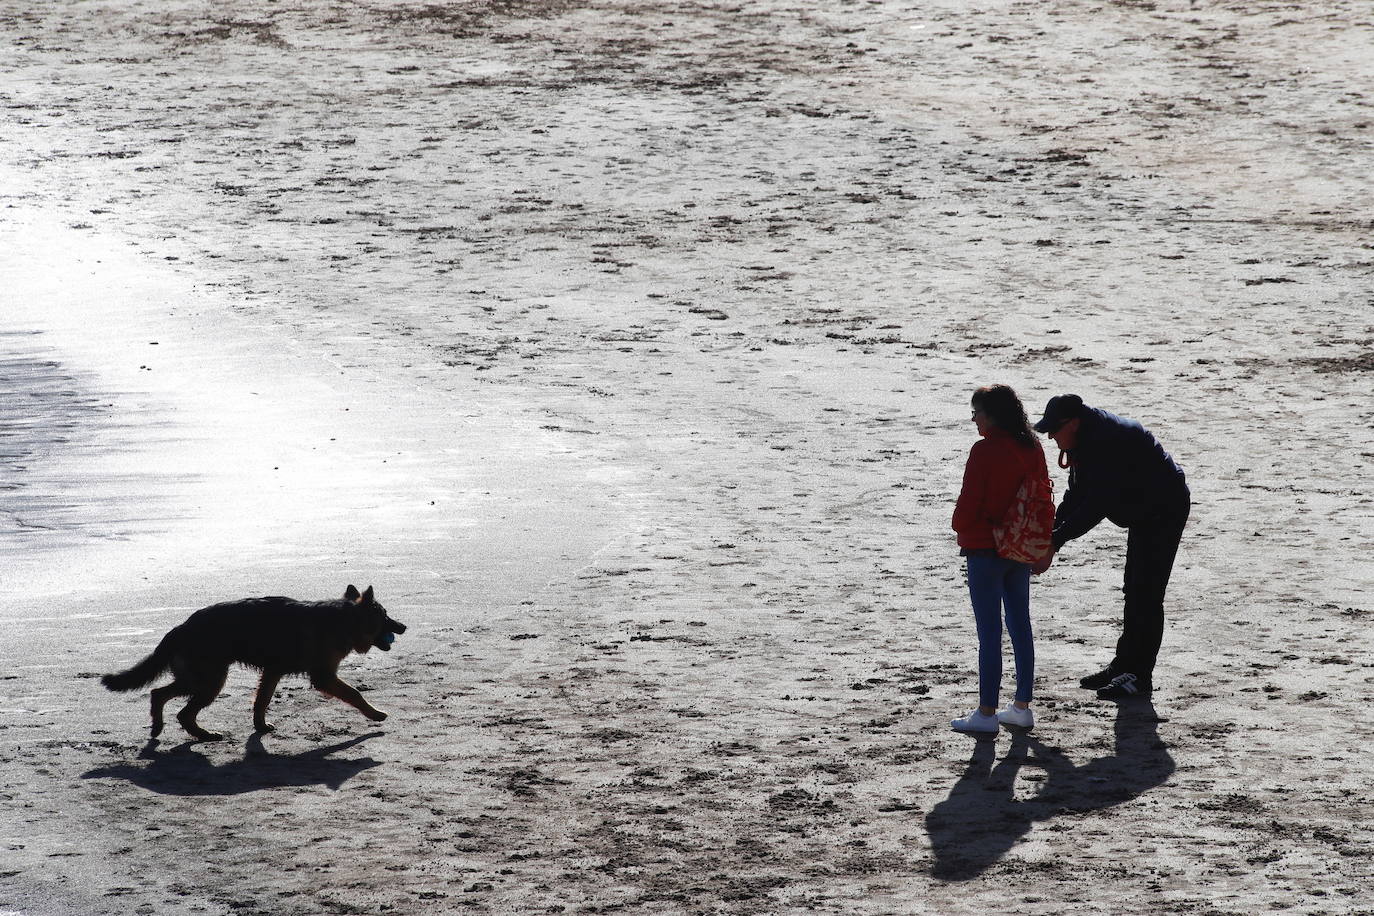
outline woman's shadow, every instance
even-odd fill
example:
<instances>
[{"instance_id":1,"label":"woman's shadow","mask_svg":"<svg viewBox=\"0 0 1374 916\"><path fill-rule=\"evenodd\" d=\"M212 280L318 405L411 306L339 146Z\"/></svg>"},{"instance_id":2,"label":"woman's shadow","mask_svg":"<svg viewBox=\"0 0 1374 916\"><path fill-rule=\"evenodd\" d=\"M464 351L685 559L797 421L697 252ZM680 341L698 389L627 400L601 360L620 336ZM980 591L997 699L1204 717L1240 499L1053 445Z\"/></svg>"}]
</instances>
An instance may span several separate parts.
<instances>
[{"instance_id":1,"label":"woman's shadow","mask_svg":"<svg viewBox=\"0 0 1374 916\"><path fill-rule=\"evenodd\" d=\"M1114 753L1076 766L1058 749L1041 742L1022 729L1014 732L1009 754L995 765L996 742L989 739L978 740L967 768L948 796L928 813L926 823L934 854L933 877L956 882L976 878L1001 859L1037 822L1050 820L1059 814L1073 814L1104 809L1127 802L1168 781L1176 766L1158 732L1159 719L1151 702L1147 700L1119 704L1115 728ZM1015 797L1014 784L1019 771L1026 766L1042 768L1046 774L1039 792L1024 801Z\"/></svg>"},{"instance_id":2,"label":"woman's shadow","mask_svg":"<svg viewBox=\"0 0 1374 916\"><path fill-rule=\"evenodd\" d=\"M372 758L332 759L330 755L355 746L382 733L373 732L332 745L293 755L277 755L268 751L257 733L247 740L243 758L217 764L195 749L195 743L186 743L161 751L157 739L150 740L139 755L139 759L150 761L146 766L124 763L93 769L83 774L83 779L123 779L144 789L162 794L189 796L233 795L273 788L325 785L334 791L356 774L381 764Z\"/></svg>"}]
</instances>

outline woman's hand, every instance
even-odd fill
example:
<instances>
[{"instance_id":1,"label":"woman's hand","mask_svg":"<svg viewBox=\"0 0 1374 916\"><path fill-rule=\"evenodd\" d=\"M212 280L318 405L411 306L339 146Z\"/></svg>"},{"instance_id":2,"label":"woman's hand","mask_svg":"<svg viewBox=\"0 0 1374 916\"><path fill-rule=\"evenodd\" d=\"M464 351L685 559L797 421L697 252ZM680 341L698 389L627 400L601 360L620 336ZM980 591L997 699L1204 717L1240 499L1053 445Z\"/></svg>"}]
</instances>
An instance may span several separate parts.
<instances>
[{"instance_id":1,"label":"woman's hand","mask_svg":"<svg viewBox=\"0 0 1374 916\"><path fill-rule=\"evenodd\" d=\"M1032 575L1038 575L1042 574L1048 570L1052 564L1054 557L1054 552L1052 549L1043 559L1031 565L1031 571Z\"/></svg>"}]
</instances>

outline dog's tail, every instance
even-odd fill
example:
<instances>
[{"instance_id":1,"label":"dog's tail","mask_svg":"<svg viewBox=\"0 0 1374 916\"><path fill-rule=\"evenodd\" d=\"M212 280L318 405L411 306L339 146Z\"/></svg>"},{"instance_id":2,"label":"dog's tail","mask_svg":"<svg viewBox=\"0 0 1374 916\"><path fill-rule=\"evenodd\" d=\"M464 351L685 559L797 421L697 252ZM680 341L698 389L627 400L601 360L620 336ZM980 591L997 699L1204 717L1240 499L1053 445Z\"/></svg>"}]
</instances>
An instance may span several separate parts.
<instances>
[{"instance_id":1,"label":"dog's tail","mask_svg":"<svg viewBox=\"0 0 1374 916\"><path fill-rule=\"evenodd\" d=\"M146 686L151 683L171 667L172 654L167 647L167 640L165 639L153 653L133 667L125 671L102 676L101 683L109 690L119 692L132 691Z\"/></svg>"}]
</instances>

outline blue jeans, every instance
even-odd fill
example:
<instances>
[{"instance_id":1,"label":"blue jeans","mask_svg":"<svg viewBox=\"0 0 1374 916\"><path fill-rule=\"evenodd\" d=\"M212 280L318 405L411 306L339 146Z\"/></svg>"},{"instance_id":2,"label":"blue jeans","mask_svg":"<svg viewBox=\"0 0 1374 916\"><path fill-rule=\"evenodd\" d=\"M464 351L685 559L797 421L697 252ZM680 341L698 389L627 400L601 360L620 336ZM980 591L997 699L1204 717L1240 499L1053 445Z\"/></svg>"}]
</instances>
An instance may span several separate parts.
<instances>
[{"instance_id":1,"label":"blue jeans","mask_svg":"<svg viewBox=\"0 0 1374 916\"><path fill-rule=\"evenodd\" d=\"M971 555L967 558L967 577L979 643L979 693L981 706L997 708L1002 674L1002 630L1003 612L1014 655L1016 676L1015 700L1029 703L1032 697L1035 658L1030 613L1030 569L1028 565L990 555Z\"/></svg>"}]
</instances>

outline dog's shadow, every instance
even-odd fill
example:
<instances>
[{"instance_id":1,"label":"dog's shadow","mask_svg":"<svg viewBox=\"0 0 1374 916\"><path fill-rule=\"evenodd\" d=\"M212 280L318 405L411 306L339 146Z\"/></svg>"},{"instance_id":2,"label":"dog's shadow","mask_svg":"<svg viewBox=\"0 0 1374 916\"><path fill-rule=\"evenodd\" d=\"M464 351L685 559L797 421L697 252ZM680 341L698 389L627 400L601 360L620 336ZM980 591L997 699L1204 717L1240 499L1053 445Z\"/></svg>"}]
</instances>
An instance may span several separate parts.
<instances>
[{"instance_id":1,"label":"dog's shadow","mask_svg":"<svg viewBox=\"0 0 1374 916\"><path fill-rule=\"evenodd\" d=\"M197 743L189 742L161 751L158 739L151 739L139 755L139 759L149 761L146 765L124 763L93 769L83 774L82 779L123 779L146 790L162 794L186 796L228 796L269 789L322 785L336 791L350 778L381 763L371 758L333 759L330 755L346 750L383 733L373 732L332 745L293 755L274 754L265 748L260 735L254 734L246 743L244 757L225 763L216 763L195 749Z\"/></svg>"},{"instance_id":2,"label":"dog's shadow","mask_svg":"<svg viewBox=\"0 0 1374 916\"><path fill-rule=\"evenodd\" d=\"M1159 718L1152 704L1145 702L1121 703L1114 726L1114 752L1077 766L1058 749L1045 744L1023 731L1014 732L1008 755L994 764L997 748L993 740L979 740L965 771L946 798L931 810L925 819L934 855L932 876L943 881L962 881L978 877L997 862L1037 823L1104 810L1130 801L1167 782L1176 766L1158 732ZM1029 781L1040 782L1039 791L1029 798L1017 799L1014 787L1019 770L1030 766L1043 772Z\"/></svg>"}]
</instances>

